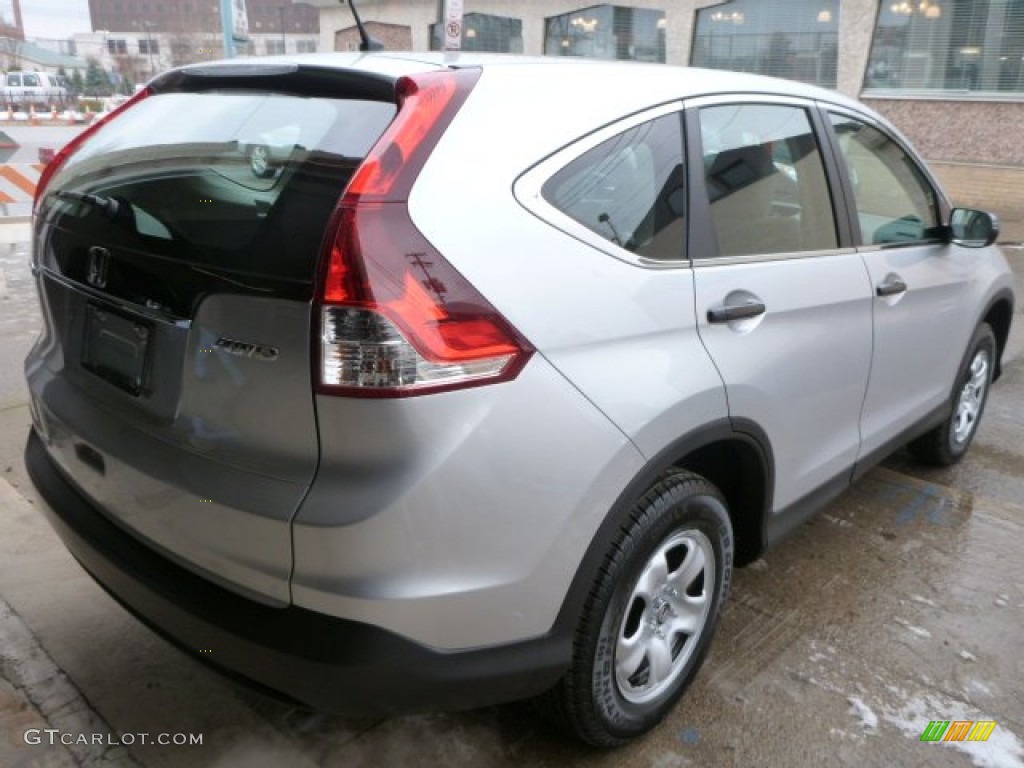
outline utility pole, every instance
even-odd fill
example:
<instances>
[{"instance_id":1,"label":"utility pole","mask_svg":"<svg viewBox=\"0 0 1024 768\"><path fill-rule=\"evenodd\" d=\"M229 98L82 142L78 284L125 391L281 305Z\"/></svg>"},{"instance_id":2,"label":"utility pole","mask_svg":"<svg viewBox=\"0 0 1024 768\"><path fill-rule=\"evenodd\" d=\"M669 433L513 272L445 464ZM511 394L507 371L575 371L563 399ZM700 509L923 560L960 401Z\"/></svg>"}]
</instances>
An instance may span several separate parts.
<instances>
[{"instance_id":1,"label":"utility pole","mask_svg":"<svg viewBox=\"0 0 1024 768\"><path fill-rule=\"evenodd\" d=\"M233 34L233 15L232 11L231 0L220 0L220 11L222 27L224 54L224 58L233 58L235 55L235 48Z\"/></svg>"},{"instance_id":2,"label":"utility pole","mask_svg":"<svg viewBox=\"0 0 1024 768\"><path fill-rule=\"evenodd\" d=\"M153 22L147 21L143 23L146 30L147 48L150 66L150 76L151 78L155 76L155 71L153 55L153 42L151 33L151 29L154 25Z\"/></svg>"},{"instance_id":3,"label":"utility pole","mask_svg":"<svg viewBox=\"0 0 1024 768\"><path fill-rule=\"evenodd\" d=\"M285 20L285 6L279 6L280 20L281 46L281 52L282 54L286 53Z\"/></svg>"}]
</instances>

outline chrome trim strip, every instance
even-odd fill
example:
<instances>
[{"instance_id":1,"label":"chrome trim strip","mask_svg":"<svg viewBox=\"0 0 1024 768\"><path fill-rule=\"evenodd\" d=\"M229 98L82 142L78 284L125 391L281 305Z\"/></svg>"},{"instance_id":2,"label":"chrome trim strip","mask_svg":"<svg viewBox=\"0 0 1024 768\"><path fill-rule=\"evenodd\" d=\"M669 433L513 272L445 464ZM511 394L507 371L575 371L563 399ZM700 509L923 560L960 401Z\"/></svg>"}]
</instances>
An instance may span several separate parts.
<instances>
[{"instance_id":1,"label":"chrome trim strip","mask_svg":"<svg viewBox=\"0 0 1024 768\"><path fill-rule=\"evenodd\" d=\"M759 263L825 257L854 254L858 253L858 249L851 247L845 248L765 254L754 254L748 255L694 258L692 263L694 268L741 264Z\"/></svg>"},{"instance_id":2,"label":"chrome trim strip","mask_svg":"<svg viewBox=\"0 0 1024 768\"><path fill-rule=\"evenodd\" d=\"M39 267L38 272L41 277L49 279L65 287L86 295L92 298L114 306L124 311L161 323L183 329L189 329L192 323L191 319L178 317L170 313L136 304L110 295L87 285L63 276L47 267Z\"/></svg>"},{"instance_id":3,"label":"chrome trim strip","mask_svg":"<svg viewBox=\"0 0 1024 768\"><path fill-rule=\"evenodd\" d=\"M737 92L733 93L727 93L696 96L685 99L685 109L736 104L741 105L750 105L763 104L789 106L812 109L816 106L817 101L812 98L780 94L748 93Z\"/></svg>"}]
</instances>

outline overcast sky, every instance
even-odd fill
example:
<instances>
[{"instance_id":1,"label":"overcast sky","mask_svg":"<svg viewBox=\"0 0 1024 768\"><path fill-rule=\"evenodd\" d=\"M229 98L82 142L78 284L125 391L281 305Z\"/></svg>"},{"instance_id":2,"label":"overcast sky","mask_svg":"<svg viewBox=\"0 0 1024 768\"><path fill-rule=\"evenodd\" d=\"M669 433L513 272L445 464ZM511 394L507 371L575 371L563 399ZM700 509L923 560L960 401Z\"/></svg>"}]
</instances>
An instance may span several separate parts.
<instances>
[{"instance_id":1,"label":"overcast sky","mask_svg":"<svg viewBox=\"0 0 1024 768\"><path fill-rule=\"evenodd\" d=\"M52 38L65 39L76 33L91 31L87 0L20 0L26 38ZM0 6L10 6L10 2L0 2Z\"/></svg>"}]
</instances>

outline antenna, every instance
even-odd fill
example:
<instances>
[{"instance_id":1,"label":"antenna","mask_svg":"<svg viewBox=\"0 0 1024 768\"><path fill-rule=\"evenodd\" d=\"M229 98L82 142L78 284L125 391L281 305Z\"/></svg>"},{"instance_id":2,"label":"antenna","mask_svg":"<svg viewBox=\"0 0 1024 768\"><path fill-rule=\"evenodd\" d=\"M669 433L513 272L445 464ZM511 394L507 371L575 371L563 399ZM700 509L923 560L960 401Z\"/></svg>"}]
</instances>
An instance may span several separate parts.
<instances>
[{"instance_id":1,"label":"antenna","mask_svg":"<svg viewBox=\"0 0 1024 768\"><path fill-rule=\"evenodd\" d=\"M384 50L384 45L379 41L369 36L357 11L354 0L347 0L351 9L361 41L359 50L364 52L371 51Z\"/></svg>"}]
</instances>

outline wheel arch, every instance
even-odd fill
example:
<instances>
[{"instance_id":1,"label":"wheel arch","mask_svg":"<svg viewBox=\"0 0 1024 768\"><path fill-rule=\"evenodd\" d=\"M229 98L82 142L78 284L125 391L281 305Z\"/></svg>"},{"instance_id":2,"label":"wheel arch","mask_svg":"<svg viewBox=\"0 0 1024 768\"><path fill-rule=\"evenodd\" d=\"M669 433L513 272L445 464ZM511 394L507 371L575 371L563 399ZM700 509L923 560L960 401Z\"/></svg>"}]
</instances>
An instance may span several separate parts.
<instances>
[{"instance_id":1,"label":"wheel arch","mask_svg":"<svg viewBox=\"0 0 1024 768\"><path fill-rule=\"evenodd\" d=\"M735 565L746 565L760 556L766 545L765 522L770 510L774 477L768 438L754 422L733 422L732 435L722 437L689 450L673 463L674 467L691 471L704 477L716 486L726 497L735 540Z\"/></svg>"},{"instance_id":2,"label":"wheel arch","mask_svg":"<svg viewBox=\"0 0 1024 768\"><path fill-rule=\"evenodd\" d=\"M636 501L668 470L685 469L703 476L717 487L726 498L733 527L735 559L736 566L746 564L759 557L766 544L765 525L771 505L774 482L774 468L769 440L763 430L752 422L723 419L694 431L672 442L650 460L630 482L615 501L592 540L575 574L554 626L555 633L572 632L609 547Z\"/></svg>"},{"instance_id":3,"label":"wheel arch","mask_svg":"<svg viewBox=\"0 0 1024 768\"><path fill-rule=\"evenodd\" d=\"M1014 298L1012 292L1008 289L1003 289L994 296L988 303L979 321L990 325L996 338L997 350L993 380L997 380L1002 372L1002 358L1007 342L1012 321L1014 305Z\"/></svg>"}]
</instances>

